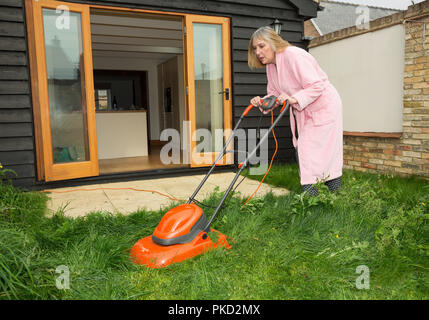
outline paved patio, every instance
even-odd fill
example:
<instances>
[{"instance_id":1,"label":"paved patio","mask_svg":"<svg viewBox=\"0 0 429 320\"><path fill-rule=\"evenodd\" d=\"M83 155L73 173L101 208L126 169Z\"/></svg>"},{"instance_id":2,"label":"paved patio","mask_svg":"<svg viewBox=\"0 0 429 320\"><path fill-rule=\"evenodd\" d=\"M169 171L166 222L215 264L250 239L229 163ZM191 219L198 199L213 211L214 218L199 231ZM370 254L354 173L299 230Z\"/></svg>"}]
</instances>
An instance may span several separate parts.
<instances>
[{"instance_id":1,"label":"paved patio","mask_svg":"<svg viewBox=\"0 0 429 320\"><path fill-rule=\"evenodd\" d=\"M88 185L81 187L51 189L56 192L48 193L49 198L48 207L51 214L62 208L66 216L75 217L83 216L91 212L98 211L107 211L113 213L117 213L126 214L134 212L140 209L158 210L170 204L175 201L165 196L156 193L131 190L130 188L142 190L154 190L169 196L172 198L187 200L192 194L205 175L191 175L193 176L173 177L101 184ZM201 200L211 194L218 185L220 191L225 191L235 175L233 172L213 173L198 194L196 199ZM251 195L256 189L259 181L251 180L246 178L237 189L243 197ZM273 187L263 183L254 197L259 197L271 191L276 195L284 195L290 192L286 189ZM89 191L82 191L82 189L96 189ZM238 182L243 179L239 178Z\"/></svg>"}]
</instances>

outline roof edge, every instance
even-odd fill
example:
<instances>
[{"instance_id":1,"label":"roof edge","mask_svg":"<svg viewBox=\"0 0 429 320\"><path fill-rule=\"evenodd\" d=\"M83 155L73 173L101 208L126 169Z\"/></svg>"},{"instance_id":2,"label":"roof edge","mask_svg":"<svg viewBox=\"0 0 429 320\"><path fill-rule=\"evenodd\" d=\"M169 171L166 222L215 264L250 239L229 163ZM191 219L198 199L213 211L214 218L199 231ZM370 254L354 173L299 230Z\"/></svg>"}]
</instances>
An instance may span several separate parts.
<instances>
[{"instance_id":1,"label":"roof edge","mask_svg":"<svg viewBox=\"0 0 429 320\"><path fill-rule=\"evenodd\" d=\"M348 6L352 6L356 7L363 6L376 9L380 9L388 11L396 11L394 12L406 11L406 8L405 10L392 8L388 7L384 7L370 4L366 4L366 5L344 2L340 0L321 0L321 2L344 5Z\"/></svg>"},{"instance_id":2,"label":"roof edge","mask_svg":"<svg viewBox=\"0 0 429 320\"><path fill-rule=\"evenodd\" d=\"M298 10L298 15L308 19L317 17L317 11L320 11L319 6L320 5L312 0L289 0L290 3L295 6Z\"/></svg>"}]
</instances>

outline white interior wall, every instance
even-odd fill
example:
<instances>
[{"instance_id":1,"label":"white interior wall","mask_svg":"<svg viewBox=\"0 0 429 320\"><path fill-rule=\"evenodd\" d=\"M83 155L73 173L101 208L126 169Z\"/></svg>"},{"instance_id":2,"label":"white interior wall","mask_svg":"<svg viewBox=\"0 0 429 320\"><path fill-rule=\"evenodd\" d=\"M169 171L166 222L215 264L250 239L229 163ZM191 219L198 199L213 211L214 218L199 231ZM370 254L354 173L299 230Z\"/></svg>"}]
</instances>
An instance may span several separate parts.
<instances>
[{"instance_id":1,"label":"white interior wall","mask_svg":"<svg viewBox=\"0 0 429 320\"><path fill-rule=\"evenodd\" d=\"M325 44L312 48L309 51L316 59L321 67L327 74L330 81L337 89L342 99L343 105L343 125L344 131L361 132L402 132L403 84L404 75L405 33L403 24L390 27Z\"/></svg>"},{"instance_id":2,"label":"white interior wall","mask_svg":"<svg viewBox=\"0 0 429 320\"><path fill-rule=\"evenodd\" d=\"M159 112L158 108L159 104L158 102L157 73L156 67L161 61L133 58L124 59L120 57L116 58L110 57L103 57L95 56L93 59L93 68L96 69L119 70L144 71L148 71L148 95L149 105L148 107L150 115L149 123L150 127L150 134L151 140L159 140Z\"/></svg>"},{"instance_id":3,"label":"white interior wall","mask_svg":"<svg viewBox=\"0 0 429 320\"><path fill-rule=\"evenodd\" d=\"M96 119L97 123L96 125L98 141L98 159L110 159L130 157L148 156L147 129L146 112L136 112L96 112Z\"/></svg>"},{"instance_id":4,"label":"white interior wall","mask_svg":"<svg viewBox=\"0 0 429 320\"><path fill-rule=\"evenodd\" d=\"M135 13L94 9L91 13L91 36L93 55L93 69L144 71L148 71L149 120L151 140L159 140L160 134L158 84L157 65L176 56L182 56L183 51L182 28L182 21L180 17L174 18L167 16ZM179 74L183 78L183 65L179 70Z\"/></svg>"},{"instance_id":5,"label":"white interior wall","mask_svg":"<svg viewBox=\"0 0 429 320\"><path fill-rule=\"evenodd\" d=\"M159 104L158 94L157 65L163 62L162 60L152 60L137 58L129 58L125 59L120 57L107 57L93 56L93 69L116 70L147 71L148 73L148 95L149 105L148 105L150 116L149 122L150 128L150 134L151 140L159 140L160 136L159 117L160 117L159 110L160 102ZM180 116L181 136L183 133L183 122L186 116L185 108L184 85L184 73L183 56L177 56L178 66L179 105L180 109Z\"/></svg>"}]
</instances>

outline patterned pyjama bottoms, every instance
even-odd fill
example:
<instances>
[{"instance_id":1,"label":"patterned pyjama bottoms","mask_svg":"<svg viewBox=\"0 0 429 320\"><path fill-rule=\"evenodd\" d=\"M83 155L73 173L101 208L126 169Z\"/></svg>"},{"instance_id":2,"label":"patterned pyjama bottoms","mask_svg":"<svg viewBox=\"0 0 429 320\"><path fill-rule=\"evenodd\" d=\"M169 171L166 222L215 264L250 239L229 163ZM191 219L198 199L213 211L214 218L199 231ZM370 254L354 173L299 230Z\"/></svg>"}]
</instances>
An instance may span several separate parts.
<instances>
[{"instance_id":1,"label":"patterned pyjama bottoms","mask_svg":"<svg viewBox=\"0 0 429 320\"><path fill-rule=\"evenodd\" d=\"M324 182L324 183L329 189L332 192L339 190L342 186L342 179L341 175L340 177ZM307 185L302 185L302 191L307 193L312 196L317 196L318 194L318 190L316 186L312 184L305 184Z\"/></svg>"}]
</instances>

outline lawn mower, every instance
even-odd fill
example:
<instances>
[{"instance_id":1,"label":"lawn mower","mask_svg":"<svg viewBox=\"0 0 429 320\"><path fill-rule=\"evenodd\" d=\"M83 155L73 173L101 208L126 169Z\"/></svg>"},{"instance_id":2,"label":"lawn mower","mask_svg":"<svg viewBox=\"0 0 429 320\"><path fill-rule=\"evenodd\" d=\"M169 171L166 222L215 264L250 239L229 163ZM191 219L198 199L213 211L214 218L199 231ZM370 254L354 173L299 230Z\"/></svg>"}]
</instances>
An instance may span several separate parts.
<instances>
[{"instance_id":1,"label":"lawn mower","mask_svg":"<svg viewBox=\"0 0 429 320\"><path fill-rule=\"evenodd\" d=\"M197 188L187 202L170 209L162 218L152 235L145 237L136 242L130 251L130 256L133 262L137 264L152 268L159 268L188 259L218 247L231 248L226 236L214 229L210 227L215 217L222 207L228 195L231 191L241 173L261 145L268 137L270 133L290 107L287 99L283 104L279 114L269 129L263 136L252 152L249 153L244 161L238 167L239 169L220 202L209 220L200 207L194 203L195 198L199 191L207 180L219 161L226 153L227 148L231 141L242 120L254 106L250 105L247 107L236 124L223 149ZM261 101L261 108L265 111L271 110L278 102L275 96L270 96ZM212 239L208 236L210 232Z\"/></svg>"}]
</instances>

